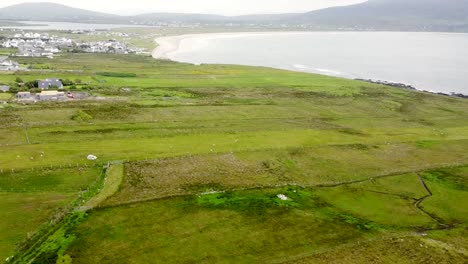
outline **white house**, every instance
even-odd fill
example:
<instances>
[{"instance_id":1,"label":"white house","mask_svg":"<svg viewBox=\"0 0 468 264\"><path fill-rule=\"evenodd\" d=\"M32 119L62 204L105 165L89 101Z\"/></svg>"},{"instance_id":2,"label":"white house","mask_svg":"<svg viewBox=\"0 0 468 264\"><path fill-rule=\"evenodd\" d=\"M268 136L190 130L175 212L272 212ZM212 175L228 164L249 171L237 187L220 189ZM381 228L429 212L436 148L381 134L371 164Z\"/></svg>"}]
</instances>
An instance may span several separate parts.
<instances>
[{"instance_id":1,"label":"white house","mask_svg":"<svg viewBox=\"0 0 468 264\"><path fill-rule=\"evenodd\" d=\"M19 92L16 94L16 98L19 100L31 100L32 98L32 96L30 92Z\"/></svg>"},{"instance_id":2,"label":"white house","mask_svg":"<svg viewBox=\"0 0 468 264\"><path fill-rule=\"evenodd\" d=\"M0 91L3 92L9 92L10 90L10 86L2 85L0 85Z\"/></svg>"},{"instance_id":3,"label":"white house","mask_svg":"<svg viewBox=\"0 0 468 264\"><path fill-rule=\"evenodd\" d=\"M64 92L54 91L43 91L41 93L37 94L36 95L36 100L41 101L55 101L68 99Z\"/></svg>"}]
</instances>

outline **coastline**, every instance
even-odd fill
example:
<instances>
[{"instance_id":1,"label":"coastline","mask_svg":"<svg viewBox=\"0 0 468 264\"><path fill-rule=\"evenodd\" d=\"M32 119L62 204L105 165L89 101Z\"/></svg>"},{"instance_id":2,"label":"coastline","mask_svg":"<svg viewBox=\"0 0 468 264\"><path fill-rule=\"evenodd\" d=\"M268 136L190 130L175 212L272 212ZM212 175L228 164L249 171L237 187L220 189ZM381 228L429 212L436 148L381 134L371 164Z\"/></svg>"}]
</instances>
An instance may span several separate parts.
<instances>
[{"instance_id":1,"label":"coastline","mask_svg":"<svg viewBox=\"0 0 468 264\"><path fill-rule=\"evenodd\" d=\"M170 55L180 51L180 47L182 42L188 39L196 39L202 42L217 39L236 38L240 37L263 36L280 35L284 35L303 34L308 32L294 31L289 31L287 32L237 32L215 33L209 33L191 34L179 35L171 36L159 37L154 40L158 45L153 51L152 54L153 58L158 59L171 59Z\"/></svg>"},{"instance_id":2,"label":"coastline","mask_svg":"<svg viewBox=\"0 0 468 264\"><path fill-rule=\"evenodd\" d=\"M189 52L197 48L197 45L194 47L182 49L181 47L183 42L194 38L199 45L216 39L220 39L244 37L258 36L287 35L303 34L308 32L296 31L292 31L288 32L246 32L212 33L190 34L160 37L155 39L155 41L158 45L151 53L153 58L160 59L173 60L173 56L178 53ZM357 80L371 83L380 84L402 89L411 90L446 96L468 99L468 94L457 92L447 92L427 90L415 86L415 85L402 82L384 80L372 78L344 76L340 72L331 70L316 69L312 71L304 68L308 68L301 65L294 65L294 69L269 66L263 65L265 67L273 68L291 71L323 75L353 80ZM334 34L338 32L320 32L324 33Z\"/></svg>"}]
</instances>

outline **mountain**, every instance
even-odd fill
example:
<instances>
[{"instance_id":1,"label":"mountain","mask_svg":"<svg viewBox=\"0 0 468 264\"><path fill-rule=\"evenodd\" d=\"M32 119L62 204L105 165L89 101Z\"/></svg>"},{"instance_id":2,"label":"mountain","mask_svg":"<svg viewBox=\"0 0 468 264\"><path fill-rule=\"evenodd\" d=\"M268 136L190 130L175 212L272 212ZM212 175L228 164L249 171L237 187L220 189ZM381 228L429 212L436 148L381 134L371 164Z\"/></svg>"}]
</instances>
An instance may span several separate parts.
<instances>
[{"instance_id":1,"label":"mountain","mask_svg":"<svg viewBox=\"0 0 468 264\"><path fill-rule=\"evenodd\" d=\"M117 20L121 17L120 16L74 8L59 4L51 3L25 3L1 8L0 11L0 18L3 19L15 20L46 21L71 22L96 23Z\"/></svg>"},{"instance_id":2,"label":"mountain","mask_svg":"<svg viewBox=\"0 0 468 264\"><path fill-rule=\"evenodd\" d=\"M94 23L125 23L154 25L161 22L182 23L188 24L193 23L208 25L221 25L236 24L248 26L255 25L262 25L266 27L289 26L293 28L304 28L314 30L381 30L404 31L431 31L468 32L468 0L370 0L364 3L346 6L329 8L300 14L252 15L236 16L230 17L217 15L201 14L154 13L132 16L121 16L68 7L64 5L48 3L28 3L15 5L8 7L0 8L0 19L17 20L71 22Z\"/></svg>"},{"instance_id":3,"label":"mountain","mask_svg":"<svg viewBox=\"0 0 468 264\"><path fill-rule=\"evenodd\" d=\"M294 18L288 22L299 23L304 23L326 28L345 28L387 30L438 30L455 31L460 28L468 28L468 0L370 0L363 3L349 6L329 8L302 14Z\"/></svg>"},{"instance_id":4,"label":"mountain","mask_svg":"<svg viewBox=\"0 0 468 264\"><path fill-rule=\"evenodd\" d=\"M166 21L164 22L174 21L188 23L192 22L193 23L204 22L223 21L227 18L221 15L199 14L175 13L151 13L147 14L133 16L130 18L134 21Z\"/></svg>"},{"instance_id":5,"label":"mountain","mask_svg":"<svg viewBox=\"0 0 468 264\"><path fill-rule=\"evenodd\" d=\"M294 18L299 14L289 14L267 15L253 15L231 16L214 15L206 14L198 14L176 13L151 13L130 17L134 21L142 22L144 21L175 22L173 21L182 22L205 23L209 24L212 23L242 23L265 22L281 22L287 19Z\"/></svg>"},{"instance_id":6,"label":"mountain","mask_svg":"<svg viewBox=\"0 0 468 264\"><path fill-rule=\"evenodd\" d=\"M468 0L370 0L360 4L330 8L299 14L259 15L251 15L230 17L209 15L181 14L150 14L133 17L133 20L142 23L147 23L175 21L211 24L216 23L258 24L281 25L288 25L292 27L303 26L307 28L318 30L381 30L404 31L457 31L468 32Z\"/></svg>"}]
</instances>

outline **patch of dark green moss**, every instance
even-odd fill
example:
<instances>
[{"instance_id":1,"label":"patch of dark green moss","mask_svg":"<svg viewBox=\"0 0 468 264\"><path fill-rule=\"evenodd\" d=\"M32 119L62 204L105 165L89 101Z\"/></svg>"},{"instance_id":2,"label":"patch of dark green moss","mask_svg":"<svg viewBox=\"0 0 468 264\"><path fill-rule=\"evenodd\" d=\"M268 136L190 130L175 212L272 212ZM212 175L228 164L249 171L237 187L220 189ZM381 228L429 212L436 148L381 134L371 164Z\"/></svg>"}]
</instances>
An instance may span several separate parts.
<instances>
[{"instance_id":1,"label":"patch of dark green moss","mask_svg":"<svg viewBox=\"0 0 468 264\"><path fill-rule=\"evenodd\" d=\"M440 184L456 190L468 191L468 182L467 178L460 174L463 173L457 173L459 169L455 168L454 169L438 170L434 170L422 173L422 176L426 181Z\"/></svg>"},{"instance_id":2,"label":"patch of dark green moss","mask_svg":"<svg viewBox=\"0 0 468 264\"><path fill-rule=\"evenodd\" d=\"M309 191L304 189L293 187L289 187L275 190L260 190L237 192L211 193L199 195L195 197L195 203L199 206L206 208L232 210L243 213L254 214L261 214L271 210L281 211L279 210L287 210L295 208L299 209L314 206L312 199L313 194Z\"/></svg>"}]
</instances>

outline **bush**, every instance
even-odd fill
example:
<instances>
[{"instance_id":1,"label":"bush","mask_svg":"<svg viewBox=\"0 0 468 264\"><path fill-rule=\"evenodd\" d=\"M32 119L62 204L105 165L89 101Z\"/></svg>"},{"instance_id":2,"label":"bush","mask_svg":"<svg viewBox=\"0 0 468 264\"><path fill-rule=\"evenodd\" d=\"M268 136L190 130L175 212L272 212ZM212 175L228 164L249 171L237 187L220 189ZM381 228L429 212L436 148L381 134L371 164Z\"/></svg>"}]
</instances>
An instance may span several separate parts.
<instances>
[{"instance_id":1,"label":"bush","mask_svg":"<svg viewBox=\"0 0 468 264\"><path fill-rule=\"evenodd\" d=\"M80 110L70 118L72 119L72 120L80 122L85 122L93 119L93 117L87 113L81 110Z\"/></svg>"},{"instance_id":2,"label":"bush","mask_svg":"<svg viewBox=\"0 0 468 264\"><path fill-rule=\"evenodd\" d=\"M29 92L34 93L40 93L42 90L38 88L33 88L29 90L31 91Z\"/></svg>"},{"instance_id":3,"label":"bush","mask_svg":"<svg viewBox=\"0 0 468 264\"><path fill-rule=\"evenodd\" d=\"M19 87L15 86L13 86L11 87L9 92L11 93L15 93L19 92Z\"/></svg>"},{"instance_id":4,"label":"bush","mask_svg":"<svg viewBox=\"0 0 468 264\"><path fill-rule=\"evenodd\" d=\"M109 72L98 72L97 75L108 77L116 77L120 78L133 77L137 77L137 75L133 73L127 73Z\"/></svg>"},{"instance_id":5,"label":"bush","mask_svg":"<svg viewBox=\"0 0 468 264\"><path fill-rule=\"evenodd\" d=\"M61 80L63 85L66 86L70 86L74 84L73 82L68 79L63 79L65 80Z\"/></svg>"},{"instance_id":6,"label":"bush","mask_svg":"<svg viewBox=\"0 0 468 264\"><path fill-rule=\"evenodd\" d=\"M29 89L36 88L38 88L38 81L36 80L34 81L30 81L25 83L25 87Z\"/></svg>"}]
</instances>

